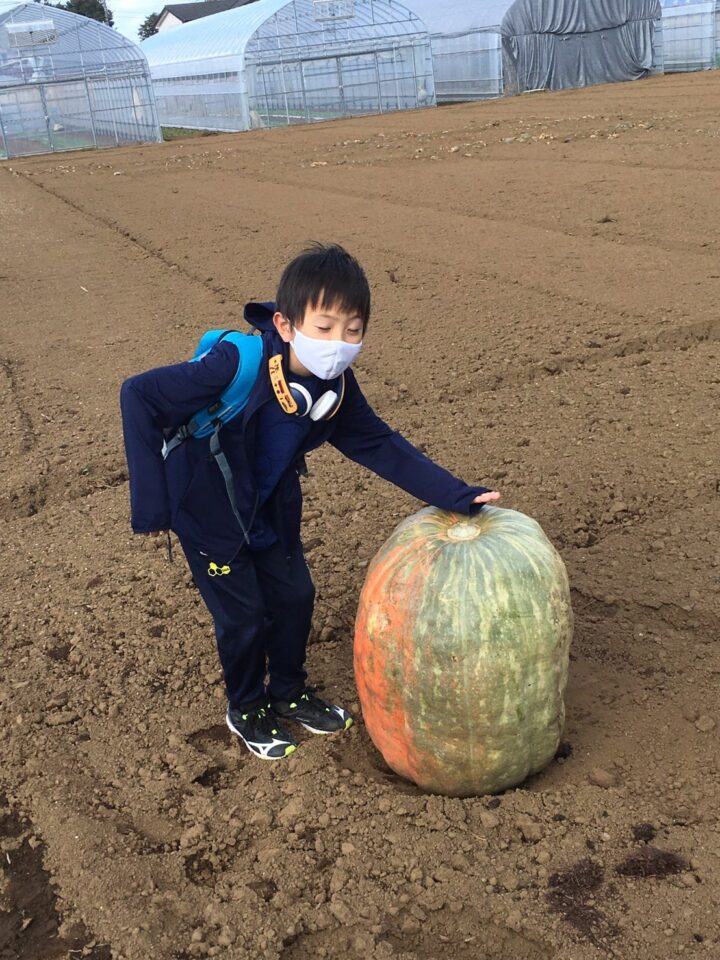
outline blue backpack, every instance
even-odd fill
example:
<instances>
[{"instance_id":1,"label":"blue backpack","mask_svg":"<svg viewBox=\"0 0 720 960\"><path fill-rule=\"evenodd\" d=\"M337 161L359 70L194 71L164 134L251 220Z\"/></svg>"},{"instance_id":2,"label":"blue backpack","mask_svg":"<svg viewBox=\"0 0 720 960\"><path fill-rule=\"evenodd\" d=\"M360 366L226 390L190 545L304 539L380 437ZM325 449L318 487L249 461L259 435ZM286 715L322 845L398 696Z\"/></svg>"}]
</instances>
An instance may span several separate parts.
<instances>
[{"instance_id":1,"label":"blue backpack","mask_svg":"<svg viewBox=\"0 0 720 960\"><path fill-rule=\"evenodd\" d=\"M247 403L250 393L258 375L262 358L263 346L262 338L232 330L210 330L203 335L190 362L197 362L203 359L217 343L223 340L233 343L238 348L239 360L235 375L218 399L193 415L189 422L178 429L170 438L166 439L163 449L164 458L185 440L191 437L201 439L217 433L223 425L239 414Z\"/></svg>"},{"instance_id":2,"label":"blue backpack","mask_svg":"<svg viewBox=\"0 0 720 960\"><path fill-rule=\"evenodd\" d=\"M222 340L229 341L237 347L239 358L235 375L218 399L193 415L189 422L178 429L172 436L166 437L162 449L162 455L165 460L172 451L189 438L200 439L210 437L210 450L223 476L230 504L247 542L249 538L248 531L252 525L254 514L246 528L237 507L232 474L229 464L220 447L218 434L223 425L238 415L246 405L260 369L263 352L263 338L232 330L210 330L203 335L190 362L197 362L204 358L216 344Z\"/></svg>"}]
</instances>

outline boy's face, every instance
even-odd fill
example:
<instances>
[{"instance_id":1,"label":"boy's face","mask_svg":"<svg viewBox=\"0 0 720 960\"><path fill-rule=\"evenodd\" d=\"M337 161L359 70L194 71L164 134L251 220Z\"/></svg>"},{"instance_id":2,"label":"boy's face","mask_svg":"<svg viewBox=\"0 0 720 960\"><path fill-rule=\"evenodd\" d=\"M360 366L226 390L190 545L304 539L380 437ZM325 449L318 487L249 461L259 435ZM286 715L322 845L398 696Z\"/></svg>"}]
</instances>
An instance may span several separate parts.
<instances>
[{"instance_id":1,"label":"boy's face","mask_svg":"<svg viewBox=\"0 0 720 960\"><path fill-rule=\"evenodd\" d=\"M297 322L296 327L307 337L322 340L340 340L352 344L360 344L363 338L363 321L359 315L346 312L336 304L332 307L308 304L302 322ZM294 339L294 329L289 320L277 311L273 318L276 329L283 340L288 343Z\"/></svg>"}]
</instances>

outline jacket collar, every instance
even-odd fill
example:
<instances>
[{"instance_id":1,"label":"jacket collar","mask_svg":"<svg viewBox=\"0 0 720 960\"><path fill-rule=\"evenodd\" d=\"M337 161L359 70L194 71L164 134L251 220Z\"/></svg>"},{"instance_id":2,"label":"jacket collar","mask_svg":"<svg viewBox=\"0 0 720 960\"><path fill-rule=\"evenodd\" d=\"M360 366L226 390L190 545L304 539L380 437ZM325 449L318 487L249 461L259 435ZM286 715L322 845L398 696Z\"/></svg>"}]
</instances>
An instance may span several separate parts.
<instances>
[{"instance_id":1,"label":"jacket collar","mask_svg":"<svg viewBox=\"0 0 720 960\"><path fill-rule=\"evenodd\" d=\"M263 353L261 371L252 390L243 414L243 421L245 425L261 405L274 397L268 371L268 363L270 358L279 353L283 356L283 365L287 368L289 356L289 348L279 335L272 321L275 310L275 302L251 302L246 305L244 311L244 320L261 333L263 341Z\"/></svg>"},{"instance_id":2,"label":"jacket collar","mask_svg":"<svg viewBox=\"0 0 720 960\"><path fill-rule=\"evenodd\" d=\"M251 302L246 304L244 310L244 317L245 321L263 333L270 332L275 330L272 320L275 312L275 303L270 301L265 302Z\"/></svg>"},{"instance_id":3,"label":"jacket collar","mask_svg":"<svg viewBox=\"0 0 720 960\"><path fill-rule=\"evenodd\" d=\"M249 302L244 309L244 320L262 334L265 347L263 360L264 364L272 356L278 353L282 354L284 368L288 369L289 353L289 345L284 342L278 333L272 319L276 310L274 301L266 302Z\"/></svg>"}]
</instances>

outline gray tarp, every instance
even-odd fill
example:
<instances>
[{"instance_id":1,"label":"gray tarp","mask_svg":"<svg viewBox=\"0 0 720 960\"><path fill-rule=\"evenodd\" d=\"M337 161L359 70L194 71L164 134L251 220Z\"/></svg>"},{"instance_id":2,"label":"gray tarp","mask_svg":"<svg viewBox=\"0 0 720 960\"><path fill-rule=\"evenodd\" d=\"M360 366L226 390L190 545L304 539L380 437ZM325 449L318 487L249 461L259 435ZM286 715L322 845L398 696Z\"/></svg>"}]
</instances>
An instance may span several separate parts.
<instances>
[{"instance_id":1,"label":"gray tarp","mask_svg":"<svg viewBox=\"0 0 720 960\"><path fill-rule=\"evenodd\" d=\"M560 89L646 77L653 67L653 43L655 30L661 17L661 0L516 0L504 16L501 26L506 93L538 89Z\"/></svg>"}]
</instances>

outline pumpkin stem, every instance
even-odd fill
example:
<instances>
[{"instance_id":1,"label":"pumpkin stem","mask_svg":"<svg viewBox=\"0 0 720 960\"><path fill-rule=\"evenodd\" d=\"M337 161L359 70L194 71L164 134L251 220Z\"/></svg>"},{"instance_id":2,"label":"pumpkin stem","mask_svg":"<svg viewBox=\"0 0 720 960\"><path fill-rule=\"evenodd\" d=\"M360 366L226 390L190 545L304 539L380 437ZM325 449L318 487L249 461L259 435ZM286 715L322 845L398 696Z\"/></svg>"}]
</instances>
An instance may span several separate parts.
<instances>
[{"instance_id":1,"label":"pumpkin stem","mask_svg":"<svg viewBox=\"0 0 720 960\"><path fill-rule=\"evenodd\" d=\"M447 536L449 540L460 542L473 540L481 534L480 527L471 523L464 522L460 522L449 527L447 531Z\"/></svg>"}]
</instances>

